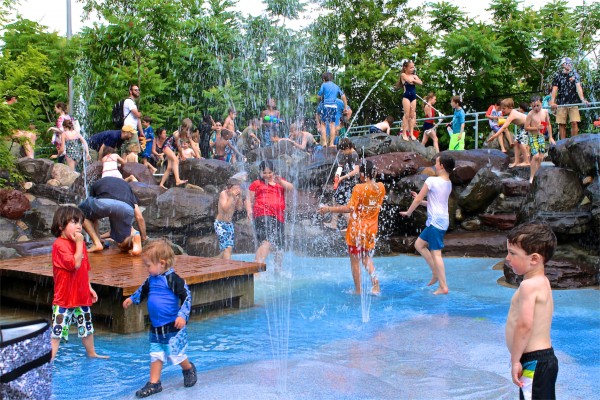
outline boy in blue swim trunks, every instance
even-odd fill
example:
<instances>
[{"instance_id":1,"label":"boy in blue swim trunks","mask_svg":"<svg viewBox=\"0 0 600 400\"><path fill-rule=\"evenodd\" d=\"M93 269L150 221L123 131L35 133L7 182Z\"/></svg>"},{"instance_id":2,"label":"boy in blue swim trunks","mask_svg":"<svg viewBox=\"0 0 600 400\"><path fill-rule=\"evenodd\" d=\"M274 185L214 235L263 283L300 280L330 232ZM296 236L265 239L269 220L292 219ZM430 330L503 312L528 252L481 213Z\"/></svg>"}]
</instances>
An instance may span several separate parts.
<instances>
[{"instance_id":1,"label":"boy in blue swim trunks","mask_svg":"<svg viewBox=\"0 0 600 400\"><path fill-rule=\"evenodd\" d=\"M423 187L419 193L411 192L414 199L412 204L406 212L399 212L402 217L409 217L419 205L425 205L427 209L427 217L426 226L415 243L415 248L424 258L432 271L432 277L428 285L432 285L439 281L439 287L433 294L448 294L449 291L446 280L444 263L442 257L443 239L449 225L448 200L452 190L452 185L449 176L455 165L454 159L446 153L436 159L435 167L437 176L427 178Z\"/></svg>"},{"instance_id":2,"label":"boy in blue swim trunks","mask_svg":"<svg viewBox=\"0 0 600 400\"><path fill-rule=\"evenodd\" d=\"M153 242L145 248L142 254L143 265L148 269L149 276L133 295L126 299L122 304L125 309L134 304L138 305L146 298L151 325L150 332L150 356L151 360L150 379L143 388L136 392L136 397L143 398L163 391L160 379L163 365L168 359L174 364L181 365L185 387L194 386L197 381L196 369L185 353L188 345L186 324L189 318L192 302L191 293L185 281L172 268L175 256L170 243L162 239Z\"/></svg>"},{"instance_id":3,"label":"boy in blue swim trunks","mask_svg":"<svg viewBox=\"0 0 600 400\"><path fill-rule=\"evenodd\" d=\"M347 113L348 106L346 97L342 90L332 81L334 75L330 72L324 72L322 75L322 80L323 82L318 93L319 101L323 103L323 106L320 110L320 115L322 123L321 140L320 144L325 147L327 146L327 127L329 127L330 136L329 141L329 146L334 148L336 133L335 126L337 107L336 100L339 96L343 102L343 114Z\"/></svg>"},{"instance_id":4,"label":"boy in blue swim trunks","mask_svg":"<svg viewBox=\"0 0 600 400\"><path fill-rule=\"evenodd\" d=\"M231 259L232 250L234 245L234 226L232 220L234 212L243 208L243 204L241 192L241 182L232 178L227 183L226 189L221 192L219 198L217 215L214 224L215 231L219 241L220 253L218 258Z\"/></svg>"}]
</instances>

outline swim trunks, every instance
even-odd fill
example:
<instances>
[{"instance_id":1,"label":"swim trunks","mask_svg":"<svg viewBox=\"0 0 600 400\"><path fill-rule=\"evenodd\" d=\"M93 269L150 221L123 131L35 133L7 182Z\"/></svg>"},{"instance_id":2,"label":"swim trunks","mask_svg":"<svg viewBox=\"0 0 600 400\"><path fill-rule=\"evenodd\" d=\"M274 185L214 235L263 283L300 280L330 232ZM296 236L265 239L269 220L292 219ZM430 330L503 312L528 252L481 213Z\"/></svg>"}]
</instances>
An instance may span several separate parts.
<instances>
[{"instance_id":1,"label":"swim trunks","mask_svg":"<svg viewBox=\"0 0 600 400\"><path fill-rule=\"evenodd\" d=\"M150 352L151 362L157 361L159 360L164 363L167 361L167 358L175 365L179 364L187 359L186 351L188 346L187 331L185 327L180 330L174 328L173 323L168 324L158 328L152 327L150 329Z\"/></svg>"},{"instance_id":2,"label":"swim trunks","mask_svg":"<svg viewBox=\"0 0 600 400\"><path fill-rule=\"evenodd\" d=\"M518 131L516 135L515 136L515 142L516 140L519 144L528 145L529 142L528 133L525 129L518 129Z\"/></svg>"},{"instance_id":3,"label":"swim trunks","mask_svg":"<svg viewBox=\"0 0 600 400\"><path fill-rule=\"evenodd\" d=\"M229 247L233 248L234 244L234 226L232 222L227 222L223 221L215 220L214 224L214 228L218 238L219 242L220 251L223 251Z\"/></svg>"},{"instance_id":4,"label":"swim trunks","mask_svg":"<svg viewBox=\"0 0 600 400\"><path fill-rule=\"evenodd\" d=\"M384 133L381 129L375 126L370 126L369 131L369 133Z\"/></svg>"},{"instance_id":5,"label":"swim trunks","mask_svg":"<svg viewBox=\"0 0 600 400\"><path fill-rule=\"evenodd\" d=\"M522 365L522 376L520 380L524 384L519 391L520 400L541 399L556 399L555 391L555 387L558 371L558 361L554 353L553 348L526 353L522 355L520 361Z\"/></svg>"},{"instance_id":6,"label":"swim trunks","mask_svg":"<svg viewBox=\"0 0 600 400\"><path fill-rule=\"evenodd\" d=\"M443 239L446 232L445 230L441 230L437 228L432 225L429 225L423 230L419 236L421 239L428 243L429 250L441 250L444 246Z\"/></svg>"},{"instance_id":7,"label":"swim trunks","mask_svg":"<svg viewBox=\"0 0 600 400\"><path fill-rule=\"evenodd\" d=\"M267 241L279 250L283 250L285 244L284 233L285 232L284 223L272 216L262 216L254 218L254 224L258 246L260 246L262 242Z\"/></svg>"},{"instance_id":8,"label":"swim trunks","mask_svg":"<svg viewBox=\"0 0 600 400\"><path fill-rule=\"evenodd\" d=\"M78 337L83 338L94 333L91 310L89 306L85 306L70 308L61 307L57 305L52 305L52 326L51 337L55 339L62 339L68 342L69 330L70 324L77 324L78 330Z\"/></svg>"},{"instance_id":9,"label":"swim trunks","mask_svg":"<svg viewBox=\"0 0 600 400\"><path fill-rule=\"evenodd\" d=\"M540 134L541 135L527 135L529 136L529 140L530 152L532 156L534 156L538 154L544 154L546 151L546 144L544 136Z\"/></svg>"}]
</instances>

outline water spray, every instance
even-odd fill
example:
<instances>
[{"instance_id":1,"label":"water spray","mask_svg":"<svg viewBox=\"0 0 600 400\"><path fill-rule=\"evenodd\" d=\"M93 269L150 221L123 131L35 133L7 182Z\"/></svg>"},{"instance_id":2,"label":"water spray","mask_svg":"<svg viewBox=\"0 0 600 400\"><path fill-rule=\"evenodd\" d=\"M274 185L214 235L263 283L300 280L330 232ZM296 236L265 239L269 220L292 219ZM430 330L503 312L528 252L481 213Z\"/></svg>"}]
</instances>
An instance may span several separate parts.
<instances>
[{"instance_id":1,"label":"water spray","mask_svg":"<svg viewBox=\"0 0 600 400\"><path fill-rule=\"evenodd\" d=\"M360 104L359 107L355 113L354 117L347 128L346 135L350 137L350 133L352 126L364 104L364 103L369 97L373 90L377 87L380 82L382 82L386 75L391 71L392 67L389 67L383 75L373 86L369 91L363 100Z\"/></svg>"}]
</instances>

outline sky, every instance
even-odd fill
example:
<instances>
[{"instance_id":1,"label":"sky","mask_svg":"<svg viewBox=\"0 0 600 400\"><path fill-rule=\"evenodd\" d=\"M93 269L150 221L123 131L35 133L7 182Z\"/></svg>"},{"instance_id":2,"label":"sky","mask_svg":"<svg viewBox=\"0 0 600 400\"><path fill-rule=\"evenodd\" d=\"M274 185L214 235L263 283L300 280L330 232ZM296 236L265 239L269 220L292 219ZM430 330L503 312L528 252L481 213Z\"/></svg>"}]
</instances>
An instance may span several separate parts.
<instances>
[{"instance_id":1,"label":"sky","mask_svg":"<svg viewBox=\"0 0 600 400\"><path fill-rule=\"evenodd\" d=\"M20 0L20 4L17 8L17 12L24 18L36 21L46 26L62 35L66 35L66 5L69 0ZM482 20L489 20L489 14L486 10L489 6L490 1L486 0L479 1L475 0L451 0L452 3L456 5L469 16L475 19ZM264 6L261 0L239 0L237 9L244 14L259 15L264 11ZM75 0L71 0L72 14L72 23L73 33L77 33L86 25L92 25L92 21L81 22L82 10L82 4ZM551 2L547 0L526 0L522 2L526 7L532 5L537 8L543 4ZM579 5L584 5L586 1L588 4L593 0L571 0L567 0L568 5L572 7ZM426 0L409 0L409 6L413 6L423 4ZM307 20L296 23L300 25L308 23L310 21Z\"/></svg>"}]
</instances>

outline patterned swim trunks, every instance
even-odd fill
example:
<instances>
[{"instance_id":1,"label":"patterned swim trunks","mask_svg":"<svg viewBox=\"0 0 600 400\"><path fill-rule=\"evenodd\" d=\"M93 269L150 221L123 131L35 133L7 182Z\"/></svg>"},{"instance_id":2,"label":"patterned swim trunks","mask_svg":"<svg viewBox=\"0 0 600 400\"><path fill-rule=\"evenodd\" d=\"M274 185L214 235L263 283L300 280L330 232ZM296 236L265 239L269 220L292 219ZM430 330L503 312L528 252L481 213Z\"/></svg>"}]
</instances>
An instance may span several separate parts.
<instances>
[{"instance_id":1,"label":"patterned swim trunks","mask_svg":"<svg viewBox=\"0 0 600 400\"><path fill-rule=\"evenodd\" d=\"M89 306L85 306L70 308L65 308L57 305L53 305L52 322L52 330L51 337L55 339L63 339L68 342L69 328L71 324L77 324L78 328L78 337L83 338L94 333L91 310Z\"/></svg>"},{"instance_id":2,"label":"patterned swim trunks","mask_svg":"<svg viewBox=\"0 0 600 400\"><path fill-rule=\"evenodd\" d=\"M534 156L538 154L545 154L546 152L546 146L545 137L542 135L529 135L529 143L531 155Z\"/></svg>"},{"instance_id":3,"label":"patterned swim trunks","mask_svg":"<svg viewBox=\"0 0 600 400\"><path fill-rule=\"evenodd\" d=\"M229 247L234 247L234 226L232 222L227 222L215 220L214 224L214 228L217 235L219 241L220 251L223 251Z\"/></svg>"},{"instance_id":4,"label":"patterned swim trunks","mask_svg":"<svg viewBox=\"0 0 600 400\"><path fill-rule=\"evenodd\" d=\"M515 142L516 140L519 144L528 145L529 141L529 136L528 132L524 129L519 129L516 135L515 136Z\"/></svg>"}]
</instances>

